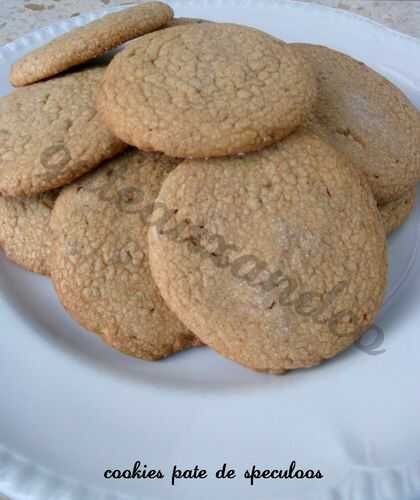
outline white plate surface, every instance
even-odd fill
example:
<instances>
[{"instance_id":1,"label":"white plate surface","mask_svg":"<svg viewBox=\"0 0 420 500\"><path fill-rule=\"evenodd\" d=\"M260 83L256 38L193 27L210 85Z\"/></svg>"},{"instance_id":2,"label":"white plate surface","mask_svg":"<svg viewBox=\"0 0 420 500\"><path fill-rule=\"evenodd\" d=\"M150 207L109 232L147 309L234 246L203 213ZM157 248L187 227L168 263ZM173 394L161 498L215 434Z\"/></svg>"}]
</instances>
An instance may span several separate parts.
<instances>
[{"instance_id":1,"label":"white plate surface","mask_svg":"<svg viewBox=\"0 0 420 500\"><path fill-rule=\"evenodd\" d=\"M64 313L48 280L21 270L0 256L0 314L2 329L0 340L0 490L17 500L160 500L179 499L304 500L308 499L403 500L420 498L420 312L417 301L420 294L419 224L420 210L419 201L408 222L390 238L390 275L387 299L376 324L385 332L383 343L374 348L375 356L355 347L319 367L278 377L250 372L203 348L181 354L160 363L142 362L110 350L95 336L83 330ZM290 41L304 41L329 45L359 58L394 81L416 105L420 106L420 43L360 17L316 5L268 1L179 1L170 2L179 16L202 17L219 21L231 21L256 26ZM10 64L22 54L73 27L91 20L104 11L38 30L0 49L0 95L12 90L7 81ZM253 487L241 474L254 464L261 468L286 468L293 459L300 467L322 469L323 480L258 480ZM137 459L166 473L163 480L104 480L104 471L111 468L128 469ZM169 475L173 464L186 468L197 465L208 470L210 478L199 480L181 480L171 487ZM223 462L236 469L237 477L231 480L216 480L212 475ZM365 342L372 342L372 332Z\"/></svg>"}]
</instances>

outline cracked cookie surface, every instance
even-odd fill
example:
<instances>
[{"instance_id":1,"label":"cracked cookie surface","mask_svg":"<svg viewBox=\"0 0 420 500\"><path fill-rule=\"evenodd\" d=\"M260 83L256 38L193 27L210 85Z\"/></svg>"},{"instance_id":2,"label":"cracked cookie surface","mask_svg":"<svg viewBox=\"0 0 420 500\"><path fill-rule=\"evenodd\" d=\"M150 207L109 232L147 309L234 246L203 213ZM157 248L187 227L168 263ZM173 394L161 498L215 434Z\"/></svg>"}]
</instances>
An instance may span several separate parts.
<instances>
[{"instance_id":1,"label":"cracked cookie surface","mask_svg":"<svg viewBox=\"0 0 420 500\"><path fill-rule=\"evenodd\" d=\"M277 373L292 369L314 365L350 346L373 321L383 299L387 270L385 231L372 193L358 172L348 165L346 158L314 135L299 131L274 146L249 155L207 160L186 160L165 179L157 200L175 215L167 225L151 226L149 232L149 257L152 273L165 300L185 325L205 343L223 355L252 369Z\"/></svg>"},{"instance_id":2,"label":"cracked cookie surface","mask_svg":"<svg viewBox=\"0 0 420 500\"><path fill-rule=\"evenodd\" d=\"M370 185L379 204L383 204L401 198L420 178L420 149L418 145L420 134L420 114L400 90L382 76L361 62L341 53L326 47L307 44L292 44L294 48L312 64L318 80L318 99L312 113L307 121L307 125L340 151L348 155L353 164L361 167L366 174Z\"/></svg>"},{"instance_id":3,"label":"cracked cookie surface","mask_svg":"<svg viewBox=\"0 0 420 500\"><path fill-rule=\"evenodd\" d=\"M31 197L8 197L0 196L0 245L8 257L17 264L30 271L46 275L49 275L49 265L52 237L49 224L51 212L60 190L56 190Z\"/></svg>"},{"instance_id":4,"label":"cracked cookie surface","mask_svg":"<svg viewBox=\"0 0 420 500\"><path fill-rule=\"evenodd\" d=\"M177 26L146 35L115 56L108 67L98 95L98 109L111 130L125 142L144 150L161 151L170 156L199 158L237 154L260 149L282 139L302 123L316 96L316 86L312 70L294 49L271 36L255 29L238 25L218 23L204 23Z\"/></svg>"},{"instance_id":5,"label":"cracked cookie surface","mask_svg":"<svg viewBox=\"0 0 420 500\"><path fill-rule=\"evenodd\" d=\"M175 17L169 21L165 27L166 28L184 25L192 24L211 23L212 21L200 18L179 17Z\"/></svg>"},{"instance_id":6,"label":"cracked cookie surface","mask_svg":"<svg viewBox=\"0 0 420 500\"><path fill-rule=\"evenodd\" d=\"M131 355L149 360L155 360L192 346L198 345L199 341L189 332L166 306L151 276L148 260L147 233L149 212L164 178L178 162L160 155L131 150L107 162L98 170L64 188L57 201L51 219L51 226L54 232L55 241L52 253L51 274L56 291L66 310L84 327L101 335L103 340L112 347Z\"/></svg>"},{"instance_id":7,"label":"cracked cookie surface","mask_svg":"<svg viewBox=\"0 0 420 500\"><path fill-rule=\"evenodd\" d=\"M387 204L378 207L384 224L387 235L389 235L401 226L409 217L414 207L416 199L416 188L411 188L401 199L387 203Z\"/></svg>"},{"instance_id":8,"label":"cracked cookie surface","mask_svg":"<svg viewBox=\"0 0 420 500\"><path fill-rule=\"evenodd\" d=\"M26 85L59 74L67 69L97 57L129 40L164 26L173 16L172 8L161 2L150 2L126 9L120 12L109 14L82 27L77 28L56 38L47 44L25 55L12 66L10 77L10 82L16 86Z\"/></svg>"},{"instance_id":9,"label":"cracked cookie surface","mask_svg":"<svg viewBox=\"0 0 420 500\"><path fill-rule=\"evenodd\" d=\"M95 66L26 87L17 89L7 96L0 97L0 193L12 196L29 195L51 190L70 182L95 167L104 160L111 157L126 148L125 144L112 134L100 120L95 107L95 98L98 85L106 69L102 66Z\"/></svg>"}]
</instances>

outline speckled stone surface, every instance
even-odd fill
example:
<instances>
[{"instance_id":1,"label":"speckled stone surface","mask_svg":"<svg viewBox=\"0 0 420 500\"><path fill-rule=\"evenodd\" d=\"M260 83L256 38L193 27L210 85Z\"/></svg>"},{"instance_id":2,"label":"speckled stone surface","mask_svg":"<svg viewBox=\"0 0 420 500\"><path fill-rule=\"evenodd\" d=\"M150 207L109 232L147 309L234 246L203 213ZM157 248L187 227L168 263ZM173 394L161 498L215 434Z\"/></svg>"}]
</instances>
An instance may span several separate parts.
<instances>
[{"instance_id":1,"label":"speckled stone surface","mask_svg":"<svg viewBox=\"0 0 420 500\"><path fill-rule=\"evenodd\" d=\"M7 43L30 31L40 27L109 5L132 5L140 2L135 0L131 1L125 0L0 0L0 45ZM420 38L420 0L300 0L335 7L366 16L397 30Z\"/></svg>"}]
</instances>

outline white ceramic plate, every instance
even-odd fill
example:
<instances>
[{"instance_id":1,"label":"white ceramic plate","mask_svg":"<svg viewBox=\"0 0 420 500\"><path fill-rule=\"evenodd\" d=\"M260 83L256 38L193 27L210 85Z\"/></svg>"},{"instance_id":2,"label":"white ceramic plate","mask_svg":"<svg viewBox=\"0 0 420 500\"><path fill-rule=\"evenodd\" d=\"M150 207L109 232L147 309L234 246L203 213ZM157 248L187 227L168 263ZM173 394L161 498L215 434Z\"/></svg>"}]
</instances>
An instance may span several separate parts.
<instances>
[{"instance_id":1,"label":"white ceramic plate","mask_svg":"<svg viewBox=\"0 0 420 500\"><path fill-rule=\"evenodd\" d=\"M206 349L193 350L159 363L143 362L112 351L95 336L83 330L64 313L48 280L22 270L0 257L0 313L2 328L0 339L0 491L17 500L113 500L117 499L156 500L180 499L303 500L309 499L402 500L420 497L420 313L417 300L420 294L420 261L418 253L420 206L418 202L412 217L390 240L390 278L387 298L377 323L386 335L382 344L374 347L375 356L355 347L320 367L279 377L253 373L232 363ZM171 1L179 16L194 16L254 25L287 40L323 43L341 50L367 62L398 84L418 106L420 102L420 43L357 16L314 5L264 1ZM12 90L6 80L11 62L28 50L73 27L93 19L98 13L79 17L30 34L0 49L0 94ZM315 480L258 479L253 487L241 474L254 464L261 468L286 468L293 459L299 467L320 469L325 477ZM163 471L166 477L160 480L125 479L103 479L107 468L129 469L136 460ZM208 470L208 479L180 480L171 487L170 474L173 464L186 468L198 465ZM229 480L214 479L213 474L223 462L236 469L237 478Z\"/></svg>"}]
</instances>

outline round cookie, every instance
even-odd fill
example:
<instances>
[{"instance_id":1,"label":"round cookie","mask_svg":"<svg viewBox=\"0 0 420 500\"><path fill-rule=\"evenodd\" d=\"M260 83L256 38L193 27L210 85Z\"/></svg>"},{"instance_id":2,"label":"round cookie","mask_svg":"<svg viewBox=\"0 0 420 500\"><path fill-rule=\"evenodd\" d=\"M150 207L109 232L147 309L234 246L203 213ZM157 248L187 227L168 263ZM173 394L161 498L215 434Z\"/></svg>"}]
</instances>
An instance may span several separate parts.
<instances>
[{"instance_id":1,"label":"round cookie","mask_svg":"<svg viewBox=\"0 0 420 500\"><path fill-rule=\"evenodd\" d=\"M164 26L173 16L173 10L165 4L160 2L145 3L119 12L109 14L82 27L75 29L56 38L47 44L27 54L18 60L11 68L10 81L14 86L23 86L59 74L67 69L97 57L129 40Z\"/></svg>"},{"instance_id":2,"label":"round cookie","mask_svg":"<svg viewBox=\"0 0 420 500\"><path fill-rule=\"evenodd\" d=\"M200 23L173 27L146 35L115 56L108 67L98 95L98 109L111 130L124 141L141 149L160 151L175 157L208 157L242 153L260 149L282 139L302 123L316 96L316 86L311 68L293 49L271 36L255 29L238 25L218 23Z\"/></svg>"},{"instance_id":3,"label":"round cookie","mask_svg":"<svg viewBox=\"0 0 420 500\"><path fill-rule=\"evenodd\" d=\"M51 212L60 190L56 190L31 197L19 197L15 198L0 196L0 245L8 257L17 264L28 270L45 275L49 275L49 265L52 237L49 225Z\"/></svg>"},{"instance_id":4,"label":"round cookie","mask_svg":"<svg viewBox=\"0 0 420 500\"><path fill-rule=\"evenodd\" d=\"M75 179L126 148L127 146L112 134L100 120L95 108L95 97L98 85L104 74L104 66L95 66L16 90L6 96L0 97L0 194L14 196L29 195L51 190Z\"/></svg>"},{"instance_id":5,"label":"round cookie","mask_svg":"<svg viewBox=\"0 0 420 500\"><path fill-rule=\"evenodd\" d=\"M416 188L413 188L400 199L378 207L384 224L387 235L389 235L401 226L406 221L414 207L416 199Z\"/></svg>"},{"instance_id":6,"label":"round cookie","mask_svg":"<svg viewBox=\"0 0 420 500\"><path fill-rule=\"evenodd\" d=\"M367 175L369 183L379 204L383 204L401 198L420 178L420 149L418 145L420 134L420 114L400 90L390 82L364 64L330 48L306 44L292 44L294 48L312 64L318 80L318 99L307 123L310 128L329 142L340 151L348 155L353 164L362 166L363 170Z\"/></svg>"},{"instance_id":7,"label":"round cookie","mask_svg":"<svg viewBox=\"0 0 420 500\"><path fill-rule=\"evenodd\" d=\"M58 198L51 217L51 224L55 237L51 267L52 279L60 300L71 316L88 329L101 335L104 341L113 347L128 354L149 360L155 360L200 343L168 309L160 295L149 270L147 241L147 220L163 179L173 169L177 162L159 155L132 150L107 162L103 167L65 188Z\"/></svg>"},{"instance_id":8,"label":"round cookie","mask_svg":"<svg viewBox=\"0 0 420 500\"><path fill-rule=\"evenodd\" d=\"M317 364L350 346L373 321L383 299L387 270L385 233L373 195L356 170L349 167L346 159L316 137L304 132L297 132L285 140L260 152L244 156L203 161L189 160L177 167L164 182L157 201L172 217L160 222L156 212L149 233L149 258L153 276L168 304L186 326L205 343L223 355L252 369L276 373Z\"/></svg>"},{"instance_id":9,"label":"round cookie","mask_svg":"<svg viewBox=\"0 0 420 500\"><path fill-rule=\"evenodd\" d=\"M167 23L167 24L165 28L168 28L183 25L192 24L211 23L212 21L204 19L199 18L177 17L172 19Z\"/></svg>"}]
</instances>

